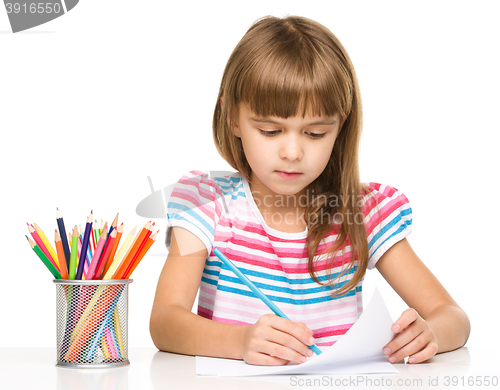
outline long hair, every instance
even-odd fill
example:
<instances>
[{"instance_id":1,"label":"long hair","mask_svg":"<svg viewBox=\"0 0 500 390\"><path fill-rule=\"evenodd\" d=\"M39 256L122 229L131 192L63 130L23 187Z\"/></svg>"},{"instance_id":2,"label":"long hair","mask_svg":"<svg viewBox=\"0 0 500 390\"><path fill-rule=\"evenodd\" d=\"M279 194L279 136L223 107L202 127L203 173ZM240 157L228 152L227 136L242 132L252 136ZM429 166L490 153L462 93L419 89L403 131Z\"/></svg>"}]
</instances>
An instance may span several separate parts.
<instances>
[{"instance_id":1,"label":"long hair","mask_svg":"<svg viewBox=\"0 0 500 390\"><path fill-rule=\"evenodd\" d=\"M345 49L332 32L322 25L305 17L289 16L284 19L268 16L257 21L252 25L231 54L224 71L213 119L213 136L216 147L221 156L250 182L251 169L245 157L241 140L231 132L231 123L237 112L239 103L248 103L253 112L262 116L288 117L308 114L312 116L332 116L338 113L340 117L340 130L327 166L322 173L308 188L316 196L308 202L305 215L308 226L306 245L308 253L308 269L312 279L320 284L336 287L331 296L339 296L351 290L363 279L368 263L368 247L366 231L363 221L359 222L362 212L359 197L365 195L367 189L360 183L358 159L358 149L362 126L362 107L359 88L354 68ZM329 277L326 283L320 282L314 268L314 257L323 239L332 230L337 233L337 239L321 251L331 263L342 264L343 271L334 279ZM351 246L351 262L343 261L347 244ZM348 283L338 282L353 272L353 276ZM342 249L342 260L335 259ZM343 200L331 202L334 198Z\"/></svg>"}]
</instances>

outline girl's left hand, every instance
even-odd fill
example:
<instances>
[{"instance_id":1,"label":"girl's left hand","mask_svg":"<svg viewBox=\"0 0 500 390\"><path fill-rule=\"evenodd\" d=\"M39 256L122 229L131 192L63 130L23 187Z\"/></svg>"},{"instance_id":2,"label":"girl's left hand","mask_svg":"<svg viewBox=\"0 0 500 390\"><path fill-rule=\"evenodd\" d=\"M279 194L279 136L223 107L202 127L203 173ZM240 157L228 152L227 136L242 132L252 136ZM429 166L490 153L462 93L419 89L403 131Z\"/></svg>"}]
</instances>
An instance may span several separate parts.
<instances>
[{"instance_id":1,"label":"girl's left hand","mask_svg":"<svg viewBox=\"0 0 500 390\"><path fill-rule=\"evenodd\" d=\"M384 354L388 356L391 363L395 363L409 356L408 363L420 363L430 358L436 354L438 350L438 346L436 338L432 330L424 319L413 309L407 309L393 325L391 329L397 336L383 348Z\"/></svg>"}]
</instances>

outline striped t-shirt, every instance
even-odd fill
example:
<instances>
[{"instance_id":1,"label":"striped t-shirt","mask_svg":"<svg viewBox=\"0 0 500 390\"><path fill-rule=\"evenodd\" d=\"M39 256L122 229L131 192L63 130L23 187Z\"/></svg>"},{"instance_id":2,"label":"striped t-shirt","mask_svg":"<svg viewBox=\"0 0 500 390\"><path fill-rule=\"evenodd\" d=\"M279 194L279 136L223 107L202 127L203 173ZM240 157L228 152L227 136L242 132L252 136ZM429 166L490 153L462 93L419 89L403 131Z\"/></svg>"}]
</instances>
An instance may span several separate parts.
<instances>
[{"instance_id":1,"label":"striped t-shirt","mask_svg":"<svg viewBox=\"0 0 500 390\"><path fill-rule=\"evenodd\" d=\"M217 321L232 324L253 324L263 315L273 312L213 254L212 250L217 247L267 296L293 321L305 323L312 331L317 346L330 346L349 330L362 312L362 281L352 290L340 297L331 298L332 288L319 285L310 277L305 242L308 230L296 233L281 232L268 226L254 200L248 182L240 173L218 176L200 171L190 171L179 180L172 192L168 202L167 230L166 243L169 248L173 226L182 227L192 232L205 244L208 254L201 280L198 304L198 315ZM375 183L365 183L370 191L360 197L369 246L369 262L368 269L372 269L380 257L395 243L401 240L411 232L412 213L409 201L403 193L391 186ZM341 260L333 262L330 277L336 277L342 270L342 264L349 260L351 251L347 241L339 254ZM325 256L315 256L315 271L322 282L328 279ZM318 246L318 253L335 240L337 236L332 230ZM352 278L352 272L338 280L342 285Z\"/></svg>"}]
</instances>

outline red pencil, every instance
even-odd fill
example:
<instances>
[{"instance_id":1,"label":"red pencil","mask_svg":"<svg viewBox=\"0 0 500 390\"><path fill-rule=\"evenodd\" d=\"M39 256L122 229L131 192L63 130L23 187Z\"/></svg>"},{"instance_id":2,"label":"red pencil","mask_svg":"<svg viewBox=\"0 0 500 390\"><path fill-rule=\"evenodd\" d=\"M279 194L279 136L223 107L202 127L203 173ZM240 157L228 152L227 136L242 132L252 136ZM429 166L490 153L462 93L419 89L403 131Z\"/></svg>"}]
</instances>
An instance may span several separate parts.
<instances>
[{"instance_id":1,"label":"red pencil","mask_svg":"<svg viewBox=\"0 0 500 390\"><path fill-rule=\"evenodd\" d=\"M104 250L99 260L99 262L93 277L94 280L99 280L101 277L102 272L105 264L112 248L117 235L117 232L115 228L111 233L108 239Z\"/></svg>"}]
</instances>

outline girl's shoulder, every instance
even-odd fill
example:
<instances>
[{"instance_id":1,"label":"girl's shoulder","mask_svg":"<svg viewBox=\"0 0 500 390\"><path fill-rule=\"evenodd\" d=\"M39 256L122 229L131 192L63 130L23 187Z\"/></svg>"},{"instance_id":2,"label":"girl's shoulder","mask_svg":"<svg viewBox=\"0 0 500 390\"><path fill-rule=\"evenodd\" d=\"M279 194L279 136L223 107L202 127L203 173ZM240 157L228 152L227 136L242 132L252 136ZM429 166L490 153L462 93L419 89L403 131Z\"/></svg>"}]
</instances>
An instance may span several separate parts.
<instances>
[{"instance_id":1,"label":"girl's shoulder","mask_svg":"<svg viewBox=\"0 0 500 390\"><path fill-rule=\"evenodd\" d=\"M214 192L222 196L225 196L238 190L243 187L243 177L239 172L223 171L213 171L191 170L182 175L182 176L178 181L176 187L188 187L197 192L202 193L209 192L213 193Z\"/></svg>"},{"instance_id":2,"label":"girl's shoulder","mask_svg":"<svg viewBox=\"0 0 500 390\"><path fill-rule=\"evenodd\" d=\"M409 203L408 199L404 193L398 189L390 185L374 182L365 182L360 184L362 185L361 192L361 197L362 205L366 207L368 205L374 203L379 203L384 202L404 204Z\"/></svg>"},{"instance_id":3,"label":"girl's shoulder","mask_svg":"<svg viewBox=\"0 0 500 390\"><path fill-rule=\"evenodd\" d=\"M362 203L361 207L367 234L369 250L369 261L368 268L372 269L378 260L393 244L409 235L412 230L412 223L413 219L411 206L408 199L404 193L395 187L385 184L373 182L362 183L363 187L362 192Z\"/></svg>"},{"instance_id":4,"label":"girl's shoulder","mask_svg":"<svg viewBox=\"0 0 500 390\"><path fill-rule=\"evenodd\" d=\"M364 217L365 223L370 230L377 227L381 228L389 223L394 223L395 219L403 221L410 226L412 219L412 211L410 203L408 199L404 193L398 189L390 185L374 182L362 183L361 205L358 203L362 211Z\"/></svg>"}]
</instances>

